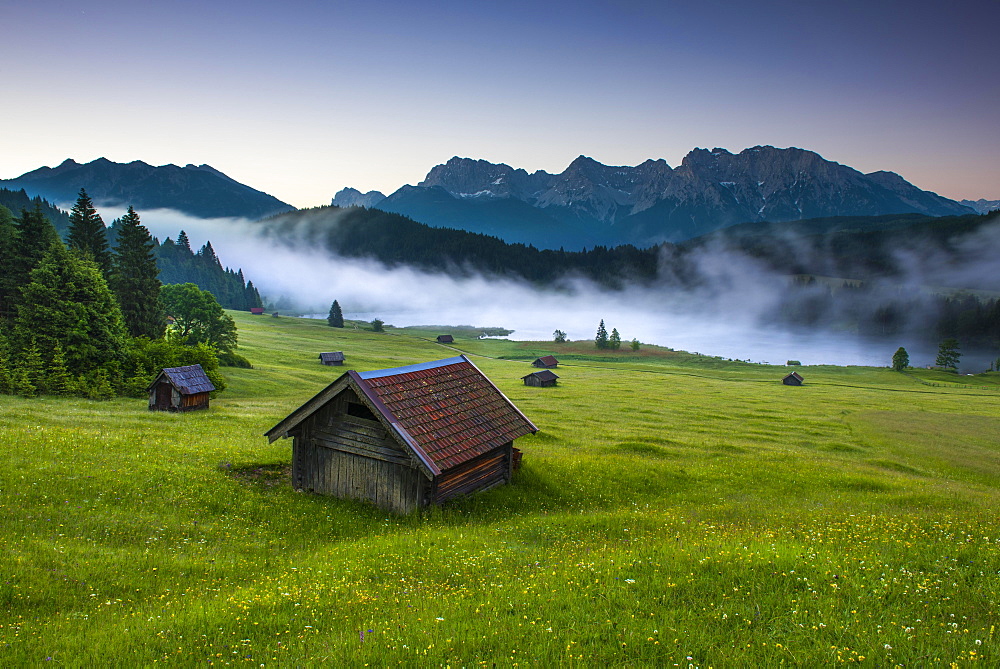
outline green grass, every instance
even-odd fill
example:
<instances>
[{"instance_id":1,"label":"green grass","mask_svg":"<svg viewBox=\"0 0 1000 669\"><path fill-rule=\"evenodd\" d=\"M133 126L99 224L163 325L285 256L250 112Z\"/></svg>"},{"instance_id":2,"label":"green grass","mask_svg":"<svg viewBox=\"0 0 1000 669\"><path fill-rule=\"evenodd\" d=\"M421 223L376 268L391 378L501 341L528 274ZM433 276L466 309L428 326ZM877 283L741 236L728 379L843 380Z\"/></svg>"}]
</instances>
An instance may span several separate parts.
<instances>
[{"instance_id":1,"label":"green grass","mask_svg":"<svg viewBox=\"0 0 1000 669\"><path fill-rule=\"evenodd\" d=\"M437 331L331 329L322 321L236 314L242 351L256 368L226 370L230 385L205 412L180 415L147 412L145 401L0 397L0 664L24 665L119 666L170 664L497 666L720 666L821 665L861 661L874 666L1000 663L995 646L1000 577L1000 477L1000 387L996 374L965 378L925 369L901 374L874 368L801 367L804 387L783 387L784 367L738 363L651 347L597 356L592 344L479 340L457 333L453 348L433 343ZM519 441L525 464L511 485L411 516L395 517L365 504L293 492L288 483L289 439L268 445L262 433L347 369L369 370L447 357L463 350L542 430ZM550 352L560 358L560 386L543 389L522 386L531 359ZM343 349L347 367L322 367L317 354Z\"/></svg>"}]
</instances>

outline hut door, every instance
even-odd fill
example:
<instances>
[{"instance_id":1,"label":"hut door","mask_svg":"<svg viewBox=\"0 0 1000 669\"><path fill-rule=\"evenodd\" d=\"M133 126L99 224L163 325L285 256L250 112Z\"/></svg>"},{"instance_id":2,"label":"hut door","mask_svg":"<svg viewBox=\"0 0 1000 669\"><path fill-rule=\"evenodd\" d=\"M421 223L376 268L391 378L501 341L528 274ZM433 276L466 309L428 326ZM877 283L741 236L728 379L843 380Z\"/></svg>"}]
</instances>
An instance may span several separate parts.
<instances>
[{"instance_id":1,"label":"hut door","mask_svg":"<svg viewBox=\"0 0 1000 669\"><path fill-rule=\"evenodd\" d=\"M156 386L155 407L158 410L169 410L171 401L172 387L169 383L160 383Z\"/></svg>"}]
</instances>

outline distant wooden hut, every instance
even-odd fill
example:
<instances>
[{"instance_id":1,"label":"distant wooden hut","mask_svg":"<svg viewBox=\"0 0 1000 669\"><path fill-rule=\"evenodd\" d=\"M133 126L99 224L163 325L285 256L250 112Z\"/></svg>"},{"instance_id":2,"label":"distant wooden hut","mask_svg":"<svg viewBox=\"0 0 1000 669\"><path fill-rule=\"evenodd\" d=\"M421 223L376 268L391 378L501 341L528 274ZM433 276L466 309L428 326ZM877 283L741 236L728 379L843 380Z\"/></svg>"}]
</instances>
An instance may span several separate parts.
<instances>
[{"instance_id":1,"label":"distant wooden hut","mask_svg":"<svg viewBox=\"0 0 1000 669\"><path fill-rule=\"evenodd\" d=\"M189 411L209 408L209 393L216 389L200 364L186 366L163 369L148 387L150 410L171 411Z\"/></svg>"},{"instance_id":2,"label":"distant wooden hut","mask_svg":"<svg viewBox=\"0 0 1000 669\"><path fill-rule=\"evenodd\" d=\"M523 377L522 378L526 386L541 387L551 387L557 385L558 376L553 372L549 370L541 370L543 371L534 372Z\"/></svg>"},{"instance_id":3,"label":"distant wooden hut","mask_svg":"<svg viewBox=\"0 0 1000 669\"><path fill-rule=\"evenodd\" d=\"M324 352L319 354L319 359L323 365L334 366L342 366L345 360L344 352Z\"/></svg>"},{"instance_id":4,"label":"distant wooden hut","mask_svg":"<svg viewBox=\"0 0 1000 669\"><path fill-rule=\"evenodd\" d=\"M796 372L791 372L782 379L782 383L785 385L796 386L801 386L803 383L803 377Z\"/></svg>"},{"instance_id":5,"label":"distant wooden hut","mask_svg":"<svg viewBox=\"0 0 1000 669\"><path fill-rule=\"evenodd\" d=\"M265 433L269 441L292 436L292 481L295 488L346 498L367 500L386 510L402 513L509 482L515 465L514 439L538 430L464 355L410 366L366 372L348 371Z\"/></svg>"},{"instance_id":6,"label":"distant wooden hut","mask_svg":"<svg viewBox=\"0 0 1000 669\"><path fill-rule=\"evenodd\" d=\"M251 307L249 312L253 315L263 315L265 310L263 307Z\"/></svg>"},{"instance_id":7,"label":"distant wooden hut","mask_svg":"<svg viewBox=\"0 0 1000 669\"><path fill-rule=\"evenodd\" d=\"M443 335L438 335L436 339L438 343L446 344L450 344L454 342L453 336L449 334L445 334Z\"/></svg>"},{"instance_id":8,"label":"distant wooden hut","mask_svg":"<svg viewBox=\"0 0 1000 669\"><path fill-rule=\"evenodd\" d=\"M559 365L557 359L551 355L538 357L532 364L535 367L548 369L555 368Z\"/></svg>"}]
</instances>

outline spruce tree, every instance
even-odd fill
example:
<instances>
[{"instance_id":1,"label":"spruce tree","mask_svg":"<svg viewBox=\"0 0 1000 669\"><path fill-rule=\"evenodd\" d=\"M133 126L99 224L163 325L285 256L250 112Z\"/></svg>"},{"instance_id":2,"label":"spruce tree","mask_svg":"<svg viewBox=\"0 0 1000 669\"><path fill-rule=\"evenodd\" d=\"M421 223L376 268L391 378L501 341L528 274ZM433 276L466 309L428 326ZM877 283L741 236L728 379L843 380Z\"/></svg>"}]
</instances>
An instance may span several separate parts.
<instances>
[{"instance_id":1,"label":"spruce tree","mask_svg":"<svg viewBox=\"0 0 1000 669\"><path fill-rule=\"evenodd\" d=\"M185 231L181 230L178 236L176 243L179 248L183 252L192 256L193 256L193 252L190 244L189 239Z\"/></svg>"},{"instance_id":2,"label":"spruce tree","mask_svg":"<svg viewBox=\"0 0 1000 669\"><path fill-rule=\"evenodd\" d=\"M22 349L19 364L30 387L31 396L38 392L43 393L47 390L45 365L38 347L35 341L31 341L29 345Z\"/></svg>"},{"instance_id":3,"label":"spruce tree","mask_svg":"<svg viewBox=\"0 0 1000 669\"><path fill-rule=\"evenodd\" d=\"M892 357L892 368L896 371L904 371L909 365L909 357L905 347L899 347Z\"/></svg>"},{"instance_id":4,"label":"spruce tree","mask_svg":"<svg viewBox=\"0 0 1000 669\"><path fill-rule=\"evenodd\" d=\"M603 319L601 319L595 338L595 343L598 349L604 349L608 348L608 334Z\"/></svg>"},{"instance_id":5,"label":"spruce tree","mask_svg":"<svg viewBox=\"0 0 1000 669\"><path fill-rule=\"evenodd\" d=\"M162 337L166 326L165 316L159 300L161 286L152 237L146 227L141 224L139 216L130 205L125 216L120 220L118 228L118 242L113 259L113 269L110 284L117 298L129 334L134 337L144 336L154 340Z\"/></svg>"},{"instance_id":6,"label":"spruce tree","mask_svg":"<svg viewBox=\"0 0 1000 669\"><path fill-rule=\"evenodd\" d=\"M49 360L57 342L65 355L67 370L74 375L87 374L99 368L114 368L121 359L127 335L119 306L96 264L68 251L59 241L52 243L48 252L30 274L31 281L22 289L22 300L18 307L11 341L15 349L26 351L34 343L45 358Z\"/></svg>"},{"instance_id":7,"label":"spruce tree","mask_svg":"<svg viewBox=\"0 0 1000 669\"><path fill-rule=\"evenodd\" d=\"M613 328L608 343L609 347L613 350L619 350L621 345L621 338L616 328Z\"/></svg>"},{"instance_id":8,"label":"spruce tree","mask_svg":"<svg viewBox=\"0 0 1000 669\"><path fill-rule=\"evenodd\" d=\"M75 385L66 365L66 359L60 343L56 342L54 346L50 362L47 367L45 384L49 393L56 395L68 395L73 393L75 389Z\"/></svg>"},{"instance_id":9,"label":"spruce tree","mask_svg":"<svg viewBox=\"0 0 1000 669\"><path fill-rule=\"evenodd\" d=\"M343 328L344 326L344 321L341 308L337 300L335 299L331 305L327 320L330 327Z\"/></svg>"},{"instance_id":10,"label":"spruce tree","mask_svg":"<svg viewBox=\"0 0 1000 669\"><path fill-rule=\"evenodd\" d=\"M259 293L254 285L252 281L247 281L245 291L245 297L247 309L263 307L263 303Z\"/></svg>"},{"instance_id":11,"label":"spruce tree","mask_svg":"<svg viewBox=\"0 0 1000 669\"><path fill-rule=\"evenodd\" d=\"M70 226L68 236L68 244L71 248L80 249L87 258L95 262L106 280L110 275L112 269L111 254L108 245L106 229L103 221L85 190L81 188L78 198L70 213Z\"/></svg>"},{"instance_id":12,"label":"spruce tree","mask_svg":"<svg viewBox=\"0 0 1000 669\"><path fill-rule=\"evenodd\" d=\"M16 308L21 300L21 290L30 280L30 274L49 250L53 243L62 244L55 229L37 205L33 211L23 210L17 226L14 262L0 274L10 274L10 284L13 288L13 292L9 298L10 320L16 315Z\"/></svg>"},{"instance_id":13,"label":"spruce tree","mask_svg":"<svg viewBox=\"0 0 1000 669\"><path fill-rule=\"evenodd\" d=\"M959 343L957 339L953 338L946 338L939 344L939 351L936 360L937 365L946 369L958 370L957 369L961 355L959 351Z\"/></svg>"}]
</instances>

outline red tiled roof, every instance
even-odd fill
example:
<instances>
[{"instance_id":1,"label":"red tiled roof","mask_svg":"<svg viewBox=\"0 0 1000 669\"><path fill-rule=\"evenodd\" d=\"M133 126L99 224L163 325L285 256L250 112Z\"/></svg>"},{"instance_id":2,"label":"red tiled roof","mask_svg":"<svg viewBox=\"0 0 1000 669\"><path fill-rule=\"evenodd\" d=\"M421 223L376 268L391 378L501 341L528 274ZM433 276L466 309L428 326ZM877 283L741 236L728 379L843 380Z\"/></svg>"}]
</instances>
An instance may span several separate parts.
<instances>
[{"instance_id":1,"label":"red tiled roof","mask_svg":"<svg viewBox=\"0 0 1000 669\"><path fill-rule=\"evenodd\" d=\"M452 358L441 362L450 364L414 366L418 369L399 368L401 373L359 377L359 381L367 386L436 466L443 471L537 430L533 424L470 362L462 358Z\"/></svg>"}]
</instances>

